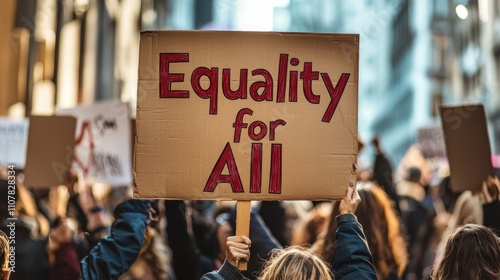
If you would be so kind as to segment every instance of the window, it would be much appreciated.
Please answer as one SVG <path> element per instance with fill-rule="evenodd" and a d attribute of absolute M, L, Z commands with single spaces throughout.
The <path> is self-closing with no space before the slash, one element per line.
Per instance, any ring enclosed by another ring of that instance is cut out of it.
<path fill-rule="evenodd" d="M 393 24 L 393 33 L 392 54 L 391 61 L 393 65 L 397 64 L 398 62 L 403 56 L 410 47 L 412 43 L 414 35 L 414 31 L 412 29 L 410 19 L 410 0 L 404 0 L 405 2 L 402 6 L 402 8 L 395 18 Z"/>

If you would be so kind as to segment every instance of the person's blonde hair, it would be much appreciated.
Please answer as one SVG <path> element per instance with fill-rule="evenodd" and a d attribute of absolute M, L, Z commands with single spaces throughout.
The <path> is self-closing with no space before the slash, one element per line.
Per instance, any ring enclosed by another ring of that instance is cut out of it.
<path fill-rule="evenodd" d="M 283 280 L 287 279 L 296 280 L 333 280 L 334 278 L 327 263 L 324 262 L 321 258 L 313 252 L 305 248 L 298 246 L 291 246 L 284 249 L 272 251 L 270 259 L 265 264 L 258 278 L 260 280 Z"/>

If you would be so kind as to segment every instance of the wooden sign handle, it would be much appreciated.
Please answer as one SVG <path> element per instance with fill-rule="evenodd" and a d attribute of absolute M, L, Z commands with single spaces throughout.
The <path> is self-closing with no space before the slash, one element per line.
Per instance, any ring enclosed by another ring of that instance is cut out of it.
<path fill-rule="evenodd" d="M 237 201 L 236 218 L 236 236 L 245 236 L 249 237 L 250 231 L 250 217 L 251 205 L 251 201 Z M 238 269 L 241 271 L 246 271 L 248 262 L 244 261 L 240 261 L 238 264 Z"/>

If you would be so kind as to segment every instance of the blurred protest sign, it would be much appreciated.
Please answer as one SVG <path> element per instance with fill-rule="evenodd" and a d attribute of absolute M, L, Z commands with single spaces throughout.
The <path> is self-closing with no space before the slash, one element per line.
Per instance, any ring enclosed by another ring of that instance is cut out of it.
<path fill-rule="evenodd" d="M 439 126 L 432 126 L 428 127 L 424 127 L 417 130 L 417 142 L 425 158 L 441 158 L 446 157 L 446 148 L 444 140 L 443 129 Z"/>
<path fill-rule="evenodd" d="M 335 34 L 208 31 L 152 31 L 141 33 L 134 176 L 137 194 L 141 197 L 197 199 L 248 200 L 338 199 L 344 197 L 346 187 L 356 182 L 357 134 L 357 106 L 359 35 Z"/>
<path fill-rule="evenodd" d="M 107 183 L 113 186 L 126 186 L 132 184 L 132 166 L 131 129 L 130 124 L 129 109 L 126 103 L 116 100 L 112 100 L 94 104 L 78 106 L 73 108 L 65 109 L 59 109 L 56 115 L 70 115 L 76 117 L 77 121 L 75 153 L 75 160 L 72 167 L 77 171 L 81 171 L 86 177 L 97 182 Z"/>
<path fill-rule="evenodd" d="M 67 173 L 71 166 L 75 141 L 74 136 L 76 125 L 76 118 L 68 116 L 63 117 L 53 116 L 30 116 L 29 121 L 28 146 L 27 148 L 26 165 L 24 172 L 25 178 L 25 185 L 31 187 L 47 187 L 59 185 L 66 183 L 67 179 Z"/>
<path fill-rule="evenodd" d="M 448 159 L 450 167 L 451 182 L 452 190 L 456 192 L 467 190 L 481 191 L 483 180 L 486 180 L 489 175 L 493 175 L 493 168 L 491 160 L 491 150 L 488 136 L 486 119 L 484 109 L 482 105 L 468 105 L 470 106 L 441 107 L 440 111 L 445 140 Z"/>
<path fill-rule="evenodd" d="M 420 183 L 423 185 L 429 184 L 431 181 L 433 176 L 433 172 L 424 155 L 421 148 L 419 144 L 412 144 L 408 149 L 400 161 L 396 173 L 395 180 L 398 182 L 407 179 L 408 171 L 412 168 L 417 168 L 421 171 L 421 176 Z"/>
<path fill-rule="evenodd" d="M 494 154 L 492 154 L 491 157 L 491 159 L 493 167 L 497 167 L 496 168 L 500 167 L 500 155 Z"/>
<path fill-rule="evenodd" d="M 23 120 L 14 120 L 6 118 L 0 118 L 0 164 L 10 165 L 9 164 L 15 165 L 16 168 L 21 169 L 25 168 L 26 156 L 26 152 L 28 136 L 28 127 L 29 123 L 27 119 Z"/>

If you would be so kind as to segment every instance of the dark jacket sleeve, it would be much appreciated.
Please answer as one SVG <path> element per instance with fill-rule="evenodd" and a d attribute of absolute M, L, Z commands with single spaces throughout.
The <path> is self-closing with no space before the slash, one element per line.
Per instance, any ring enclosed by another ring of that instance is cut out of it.
<path fill-rule="evenodd" d="M 372 279 L 376 280 L 377 278 L 372 258 L 363 232 L 361 226 L 357 221 L 356 215 L 348 214 L 338 215 L 336 219 L 338 226 L 336 234 L 335 253 L 332 267 L 335 275 L 335 279 L 340 280 L 347 280 L 351 279 L 356 280 Z"/>
<path fill-rule="evenodd" d="M 200 280 L 248 280 L 248 278 L 246 278 L 240 273 L 238 269 L 230 264 L 229 264 L 226 259 L 223 264 L 218 271 L 209 272 L 202 276 Z"/>
<path fill-rule="evenodd" d="M 80 263 L 82 276 L 82 279 L 116 279 L 122 274 L 128 270 L 138 256 L 143 245 L 145 232 L 149 218 L 149 214 L 150 202 L 146 200 L 131 199 L 121 203 L 114 210 L 115 221 L 112 226 L 110 235 L 100 241 Z"/>
<path fill-rule="evenodd" d="M 498 236 L 500 236 L 500 200 L 499 202 L 498 200 L 491 203 L 483 205 L 484 219 L 484 226 L 491 228 L 496 234 Z"/>

